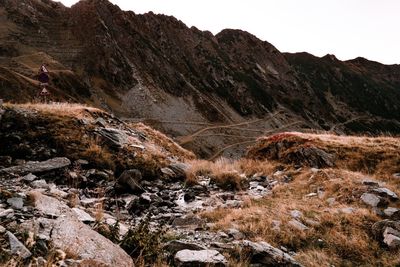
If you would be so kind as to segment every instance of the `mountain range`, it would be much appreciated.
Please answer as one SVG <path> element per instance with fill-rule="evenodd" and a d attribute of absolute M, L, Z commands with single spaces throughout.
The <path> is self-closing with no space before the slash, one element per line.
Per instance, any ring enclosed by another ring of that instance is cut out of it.
<path fill-rule="evenodd" d="M 52 100 L 84 103 L 102 108 L 115 114 L 129 122 L 143 121 L 169 134 L 186 147 L 205 157 L 224 151 L 220 148 L 230 148 L 232 153 L 240 150 L 240 146 L 252 141 L 259 136 L 271 132 L 288 128 L 306 131 L 313 130 L 327 130 L 342 134 L 356 133 L 369 134 L 387 133 L 400 134 L 400 65 L 386 65 L 360 58 L 341 62 L 332 54 L 320 58 L 307 53 L 282 53 L 271 44 L 241 30 L 226 29 L 215 35 L 207 31 L 201 31 L 194 27 L 190 28 L 174 17 L 149 13 L 140 15 L 130 11 L 124 11 L 106 0 L 83 0 L 69 8 L 50 0 L 0 0 L 0 98 L 14 103 L 32 101 L 39 91 L 36 75 L 40 65 L 46 62 L 51 74 L 50 92 Z"/>

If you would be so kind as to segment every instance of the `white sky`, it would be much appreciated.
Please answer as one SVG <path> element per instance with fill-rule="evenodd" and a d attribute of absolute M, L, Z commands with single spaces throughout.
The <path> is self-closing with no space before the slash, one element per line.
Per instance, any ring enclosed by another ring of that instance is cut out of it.
<path fill-rule="evenodd" d="M 149 11 L 175 16 L 189 26 L 195 26 L 202 30 L 209 30 L 215 34 L 225 28 L 232 28 L 245 30 L 271 43 L 283 52 L 300 52 L 305 51 L 321 57 L 327 53 L 334 54 L 341 60 L 351 59 L 360 56 L 387 64 L 400 64 L 400 0 L 245 0 L 203 0 L 199 1 L 179 0 L 111 0 L 111 2 L 118 5 L 124 10 L 131 10 L 137 13 L 144 13 Z M 75 0 L 61 0 L 67 7 L 79 1 Z"/>

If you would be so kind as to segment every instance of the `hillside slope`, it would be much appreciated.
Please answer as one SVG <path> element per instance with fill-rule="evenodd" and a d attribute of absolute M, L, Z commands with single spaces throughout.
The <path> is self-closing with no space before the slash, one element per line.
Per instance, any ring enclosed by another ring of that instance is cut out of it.
<path fill-rule="evenodd" d="M 42 62 L 48 63 L 52 79 L 50 89 L 54 100 L 73 100 L 97 106 L 132 120 L 146 120 L 156 127 L 176 137 L 184 137 L 206 126 L 233 124 L 257 118 L 264 119 L 257 124 L 257 133 L 241 129 L 215 129 L 184 145 L 204 156 L 212 155 L 217 149 L 236 142 L 246 141 L 249 134 L 252 139 L 262 132 L 296 122 L 296 128 L 333 129 L 339 132 L 386 132 L 399 133 L 400 69 L 398 65 L 388 66 L 361 59 L 345 62 L 341 62 L 332 57 L 317 58 L 307 54 L 282 54 L 272 45 L 246 32 L 227 29 L 216 35 L 188 27 L 173 17 L 149 13 L 142 15 L 123 11 L 106 0 L 89 0 L 81 1 L 70 8 L 49 0 L 0 0 L 1 23 L 0 30 L 0 97 L 8 101 L 23 102 L 30 100 L 37 94 L 36 71 Z M 270 121 L 271 112 L 281 111 Z"/>

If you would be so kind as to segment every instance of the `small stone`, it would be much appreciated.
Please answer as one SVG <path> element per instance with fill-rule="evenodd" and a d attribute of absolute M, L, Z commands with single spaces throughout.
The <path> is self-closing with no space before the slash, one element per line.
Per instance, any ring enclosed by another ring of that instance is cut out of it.
<path fill-rule="evenodd" d="M 288 222 L 289 225 L 298 230 L 303 231 L 310 229 L 307 226 L 296 220 L 292 220 Z"/>
<path fill-rule="evenodd" d="M 117 189 L 126 191 L 127 190 L 135 193 L 138 192 L 142 192 L 144 191 L 140 184 L 142 180 L 142 175 L 140 171 L 136 169 L 133 169 L 129 170 L 125 170 L 119 177 L 117 181 Z"/>
<path fill-rule="evenodd" d="M 43 179 L 39 180 L 37 180 L 32 182 L 31 185 L 33 188 L 40 189 L 47 189 L 48 187 L 48 186 L 47 182 Z"/>
<path fill-rule="evenodd" d="M 30 173 L 26 175 L 21 178 L 23 181 L 27 182 L 31 182 L 37 179 L 38 177 L 34 175 L 31 173 Z"/>
<path fill-rule="evenodd" d="M 224 232 L 220 231 L 217 233 L 217 234 L 219 238 L 225 239 L 229 238 L 229 235 Z"/>
<path fill-rule="evenodd" d="M 354 208 L 350 207 L 344 207 L 346 208 L 342 208 L 339 210 L 343 213 L 348 214 L 353 214 L 355 210 Z"/>
<path fill-rule="evenodd" d="M 388 234 L 391 234 L 396 236 L 399 237 L 400 237 L 400 231 L 396 230 L 391 227 L 386 227 L 383 233 L 383 237 L 384 236 Z"/>
<path fill-rule="evenodd" d="M 290 213 L 291 217 L 295 219 L 297 219 L 303 217 L 303 213 L 301 211 L 297 210 L 291 210 Z"/>
<path fill-rule="evenodd" d="M 206 248 L 206 247 L 193 243 L 186 242 L 177 240 L 174 240 L 169 242 L 164 246 L 164 250 L 168 251 L 170 254 L 174 255 L 179 251 L 187 249 L 192 250 L 205 250 Z"/>
<path fill-rule="evenodd" d="M 326 200 L 329 206 L 333 206 L 336 202 L 336 199 L 332 197 L 333 198 L 329 198 Z"/>
<path fill-rule="evenodd" d="M 316 197 L 317 195 L 317 193 L 310 193 L 305 196 L 307 197 Z"/>
<path fill-rule="evenodd" d="M 399 220 L 400 220 L 400 209 L 392 207 L 389 207 L 387 208 L 383 211 L 385 216 L 386 216 L 392 219 Z"/>
<path fill-rule="evenodd" d="M 67 193 L 63 191 L 58 189 L 54 184 L 50 184 L 49 186 L 50 190 L 49 192 L 51 195 L 59 197 L 64 198 L 68 197 L 68 193 Z"/>
<path fill-rule="evenodd" d="M 210 266 L 219 266 L 217 267 L 227 266 L 227 261 L 224 256 L 215 250 L 200 250 L 198 251 L 185 249 L 177 252 L 174 258 L 176 266 L 197 266 L 201 267 Z"/>
<path fill-rule="evenodd" d="M 395 173 L 394 175 L 393 173 L 393 178 L 398 179 L 400 179 L 400 173 Z"/>
<path fill-rule="evenodd" d="M 381 200 L 379 197 L 373 194 L 368 193 L 364 193 L 363 195 L 362 193 L 361 199 L 364 203 L 372 207 L 376 207 L 380 204 Z"/>
<path fill-rule="evenodd" d="M 11 232 L 7 231 L 6 234 L 8 235 L 10 246 L 11 252 L 13 255 L 17 255 L 22 258 L 24 259 L 28 258 L 33 255 L 32 254 Z"/>
<path fill-rule="evenodd" d="M 79 220 L 85 223 L 91 223 L 96 221 L 93 217 L 86 212 L 78 208 L 72 208 L 73 213 L 77 216 L 78 220 Z"/>
<path fill-rule="evenodd" d="M 86 160 L 82 159 L 78 159 L 76 162 L 80 165 L 87 165 L 90 163 Z"/>
<path fill-rule="evenodd" d="M 238 230 L 234 228 L 230 228 L 230 230 L 229 228 L 227 232 L 229 236 L 230 237 L 231 237 L 236 240 L 239 240 L 244 238 L 244 234 Z"/>
<path fill-rule="evenodd" d="M 15 198 L 11 198 L 7 199 L 7 203 L 10 205 L 11 205 L 12 208 L 17 209 L 22 209 L 24 204 L 24 202 L 22 198 L 14 197 Z"/>
<path fill-rule="evenodd" d="M 5 209 L 7 210 L 0 211 L 0 218 L 9 217 L 13 215 L 14 214 L 14 210 L 12 209 Z"/>
<path fill-rule="evenodd" d="M 277 220 L 272 220 L 272 230 L 277 231 L 275 232 L 280 232 L 281 221 Z"/>
<path fill-rule="evenodd" d="M 379 186 L 379 182 L 370 178 L 365 178 L 362 182 L 363 185 L 372 186 Z"/>
<path fill-rule="evenodd" d="M 400 247 L 400 237 L 391 234 L 387 234 L 386 236 L 385 234 L 384 240 L 383 240 L 385 244 L 387 244 L 389 248 L 395 249 Z"/>
<path fill-rule="evenodd" d="M 4 234 L 6 232 L 6 228 L 4 228 L 4 227 L 0 225 L 0 234 Z"/>

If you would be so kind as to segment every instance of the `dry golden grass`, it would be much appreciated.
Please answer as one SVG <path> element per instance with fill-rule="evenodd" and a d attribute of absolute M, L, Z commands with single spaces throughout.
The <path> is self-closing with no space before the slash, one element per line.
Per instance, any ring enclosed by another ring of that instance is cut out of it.
<path fill-rule="evenodd" d="M 281 161 L 290 161 L 287 156 L 294 152 L 306 147 L 315 147 L 323 150 L 335 156 L 335 166 L 342 169 L 347 169 L 353 171 L 359 171 L 384 175 L 392 175 L 393 173 L 400 172 L 400 138 L 392 137 L 340 136 L 329 134 L 316 134 L 293 132 L 287 132 L 261 138 L 248 152 L 248 157 L 254 159 L 270 159 L 278 156 Z"/>
<path fill-rule="evenodd" d="M 99 140 L 95 138 L 96 139 L 89 139 L 88 143 L 85 145 L 87 146 L 84 151 L 82 151 L 80 156 L 86 159 L 93 164 L 104 169 L 115 169 L 115 165 L 114 160 L 112 155 L 109 151 L 106 146 L 101 146 Z"/>
<path fill-rule="evenodd" d="M 164 134 L 156 130 L 149 127 L 142 123 L 131 124 L 133 128 L 138 130 L 141 132 L 145 133 L 151 143 L 158 145 L 159 148 L 163 150 L 159 152 L 165 155 L 167 153 L 176 157 L 180 157 L 181 158 L 190 160 L 191 159 L 195 159 L 195 155 L 192 152 L 185 149 L 180 146 L 170 138 Z"/>
<path fill-rule="evenodd" d="M 34 110 L 42 113 L 60 116 L 65 116 L 77 118 L 82 118 L 90 116 L 91 113 L 105 113 L 102 110 L 84 105 L 85 104 L 73 103 L 52 103 L 48 104 L 40 103 L 12 104 L 7 103 L 3 106 L 14 108 Z"/>
<path fill-rule="evenodd" d="M 197 160 L 186 161 L 190 166 L 186 174 L 188 184 L 194 184 L 198 176 L 202 175 L 204 176 L 208 176 L 217 184 L 223 188 L 240 190 L 243 186 L 243 183 L 247 180 L 246 178 L 257 173 L 260 175 L 266 175 L 272 173 L 273 167 L 270 163 L 246 159 L 236 160 L 232 160 L 224 158 L 220 158 L 215 161 Z"/>
<path fill-rule="evenodd" d="M 390 252 L 382 248 L 380 244 L 372 236 L 371 225 L 381 219 L 359 201 L 359 197 L 366 189 L 361 180 L 365 175 L 344 170 L 334 169 L 322 170 L 316 173 L 306 169 L 294 175 L 294 180 L 288 184 L 282 184 L 275 187 L 271 196 L 261 200 L 250 201 L 241 209 L 219 209 L 201 214 L 208 220 L 215 223 L 216 229 L 228 229 L 237 226 L 249 239 L 266 241 L 277 247 L 284 246 L 297 252 L 296 259 L 306 266 L 328 266 L 332 265 L 339 266 L 394 266 L 399 263 L 400 252 Z M 287 223 L 293 219 L 289 213 L 293 210 L 300 210 L 304 216 L 299 220 L 310 228 L 304 232 L 293 228 Z M 315 193 L 324 189 L 324 195 L 320 197 L 306 197 L 310 193 Z M 399 194 L 399 189 L 395 187 L 393 183 L 387 182 L 386 186 Z M 343 208 L 354 207 L 353 213 L 349 214 L 343 211 Z M 337 201 L 331 206 L 326 199 L 334 197 Z M 280 221 L 280 231 L 274 230 L 275 221 Z"/>

